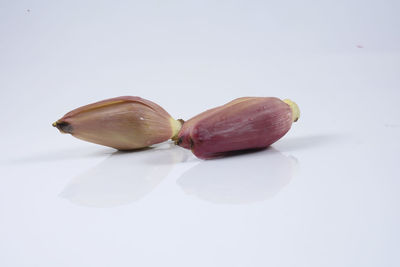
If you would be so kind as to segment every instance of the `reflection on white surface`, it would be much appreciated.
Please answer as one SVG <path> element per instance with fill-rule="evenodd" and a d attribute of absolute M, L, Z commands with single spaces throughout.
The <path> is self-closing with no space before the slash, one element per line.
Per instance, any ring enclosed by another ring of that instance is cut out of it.
<path fill-rule="evenodd" d="M 316 134 L 298 135 L 294 137 L 284 138 L 279 141 L 273 146 L 278 147 L 279 151 L 286 152 L 296 151 L 301 150 L 323 146 L 329 144 L 341 142 L 342 143 L 346 141 L 348 142 L 351 137 L 347 134 L 341 133 L 325 133 L 323 134 Z"/>
<path fill-rule="evenodd" d="M 202 199 L 208 201 L 215 203 L 234 204 L 241 204 L 262 201 L 272 197 L 291 181 L 298 160 L 291 156 L 286 156 L 275 149 L 271 147 L 263 151 L 245 154 L 227 158 L 203 161 L 187 171 L 179 178 L 177 182 L 187 194 L 193 194 Z"/>
<path fill-rule="evenodd" d="M 169 173 L 173 165 L 184 160 L 186 155 L 184 150 L 169 144 L 165 144 L 150 149 L 132 152 L 116 152 L 96 166 L 75 178 L 65 187 L 60 196 L 68 199 L 75 204 L 86 206 L 101 207 L 112 207 L 127 204 L 139 200 L 152 191 Z"/>

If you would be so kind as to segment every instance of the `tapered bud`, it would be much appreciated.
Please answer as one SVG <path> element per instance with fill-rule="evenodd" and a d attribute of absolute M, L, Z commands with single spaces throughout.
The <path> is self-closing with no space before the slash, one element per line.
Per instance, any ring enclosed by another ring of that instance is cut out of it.
<path fill-rule="evenodd" d="M 190 149 L 197 157 L 205 159 L 217 157 L 225 155 L 229 152 L 233 151 L 264 148 L 272 144 L 286 134 L 289 130 L 293 122 L 298 120 L 300 113 L 298 106 L 293 102 L 289 100 L 282 100 L 272 97 L 242 97 L 234 100 L 222 106 L 208 110 L 196 116 L 185 122 L 180 131 L 176 140 L 176 144 L 185 148 Z"/>
<path fill-rule="evenodd" d="M 182 124 L 181 120 L 175 120 L 160 106 L 148 100 L 139 97 L 127 96 L 122 96 L 105 100 L 84 106 L 71 111 L 55 122 L 53 126 L 58 128 L 63 133 L 68 133 L 79 139 L 98 144 L 115 148 L 121 150 L 127 150 L 143 148 L 158 143 L 165 141 L 176 136 L 180 129 Z"/>

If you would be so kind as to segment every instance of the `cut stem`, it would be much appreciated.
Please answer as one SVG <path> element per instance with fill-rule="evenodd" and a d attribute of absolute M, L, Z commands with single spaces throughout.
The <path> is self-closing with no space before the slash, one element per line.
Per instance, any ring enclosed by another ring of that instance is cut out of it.
<path fill-rule="evenodd" d="M 181 119 L 175 120 L 171 118 L 171 125 L 173 133 L 171 140 L 175 141 L 176 142 L 178 138 L 178 134 L 184 122 L 185 121 Z"/>
<path fill-rule="evenodd" d="M 300 111 L 298 105 L 294 102 L 289 99 L 286 99 L 282 101 L 289 105 L 292 111 L 292 118 L 293 122 L 295 122 L 299 119 L 300 115 Z"/>

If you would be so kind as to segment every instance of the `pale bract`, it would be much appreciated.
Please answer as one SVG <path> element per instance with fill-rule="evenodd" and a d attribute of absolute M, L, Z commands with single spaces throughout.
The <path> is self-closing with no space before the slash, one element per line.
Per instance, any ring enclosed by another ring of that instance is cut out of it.
<path fill-rule="evenodd" d="M 115 148 L 119 150 L 124 150 L 139 149 L 163 142 L 174 137 L 179 131 L 181 127 L 181 121 L 173 119 L 164 109 L 155 103 L 139 97 L 127 96 L 123 96 L 105 100 L 84 106 L 70 111 L 52 125 L 56 127 L 63 133 L 68 133 L 79 139 L 98 144 Z"/>

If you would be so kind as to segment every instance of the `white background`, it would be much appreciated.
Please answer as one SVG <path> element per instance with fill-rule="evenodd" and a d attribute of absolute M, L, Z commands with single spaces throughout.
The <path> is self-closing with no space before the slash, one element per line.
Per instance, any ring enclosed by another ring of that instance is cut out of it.
<path fill-rule="evenodd" d="M 0 266 L 75 266 L 230 266 L 400 266 L 399 252 L 400 120 L 400 1 L 139 1 L 0 1 L 0 123 L 1 127 L 0 182 Z M 158 103 L 176 118 L 188 119 L 198 113 L 241 96 L 273 96 L 292 99 L 299 104 L 302 116 L 287 135 L 267 150 L 223 159 L 208 161 L 198 160 L 188 151 L 167 143 L 146 151 L 123 153 L 60 134 L 50 124 L 72 109 L 93 102 L 121 95 L 137 95 Z"/>

